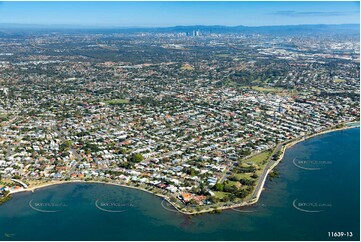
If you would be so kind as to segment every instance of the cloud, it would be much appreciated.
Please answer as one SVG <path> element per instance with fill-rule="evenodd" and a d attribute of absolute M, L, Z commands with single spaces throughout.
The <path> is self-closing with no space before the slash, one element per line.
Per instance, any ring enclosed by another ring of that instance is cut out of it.
<path fill-rule="evenodd" d="M 319 17 L 320 16 L 345 16 L 355 14 L 359 14 L 359 12 L 357 11 L 347 11 L 343 12 L 335 11 L 328 12 L 316 11 L 310 12 L 312 11 L 307 12 L 291 11 L 277 11 L 271 14 L 276 15 L 282 16 L 297 17 L 303 17 L 308 16 L 310 17 L 315 16 Z"/>

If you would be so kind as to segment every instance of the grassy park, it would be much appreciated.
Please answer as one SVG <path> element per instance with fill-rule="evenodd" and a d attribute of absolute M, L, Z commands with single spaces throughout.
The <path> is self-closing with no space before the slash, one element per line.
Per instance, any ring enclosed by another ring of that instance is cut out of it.
<path fill-rule="evenodd" d="M 125 99 L 113 99 L 111 100 L 105 101 L 106 104 L 111 105 L 119 105 L 128 104 L 129 102 L 129 100 Z"/>
<path fill-rule="evenodd" d="M 181 68 L 181 70 L 194 70 L 194 67 L 189 64 L 184 64 Z"/>

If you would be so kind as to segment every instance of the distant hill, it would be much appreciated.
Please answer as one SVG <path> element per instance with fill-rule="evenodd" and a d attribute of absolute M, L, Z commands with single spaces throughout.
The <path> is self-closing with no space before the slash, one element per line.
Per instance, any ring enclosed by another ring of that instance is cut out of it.
<path fill-rule="evenodd" d="M 225 26 L 217 25 L 207 26 L 203 25 L 185 26 L 163 27 L 107 27 L 87 26 L 65 25 L 56 25 L 12 24 L 0 24 L 0 32 L 4 33 L 27 32 L 40 32 L 57 31 L 61 32 L 65 31 L 72 32 L 98 32 L 102 33 L 109 32 L 113 32 L 132 33 L 141 32 L 170 33 L 191 32 L 195 30 L 198 30 L 204 33 L 216 33 L 220 34 L 225 33 L 262 34 L 292 35 L 297 34 L 323 34 L 327 33 L 338 34 L 360 34 L 360 24 L 343 24 L 337 25 L 333 24 L 303 25 L 266 26 L 253 27 L 245 26 Z"/>

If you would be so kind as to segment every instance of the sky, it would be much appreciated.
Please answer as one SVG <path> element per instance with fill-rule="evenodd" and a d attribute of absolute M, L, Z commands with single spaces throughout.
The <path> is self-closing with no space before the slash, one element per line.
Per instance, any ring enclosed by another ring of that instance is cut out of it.
<path fill-rule="evenodd" d="M 218 25 L 235 26 L 239 25 L 252 26 L 313 24 L 339 24 L 360 23 L 360 2 L 282 2 L 0 2 L 0 23 L 23 24 L 72 25 L 120 27 L 159 27 L 183 25 Z"/>

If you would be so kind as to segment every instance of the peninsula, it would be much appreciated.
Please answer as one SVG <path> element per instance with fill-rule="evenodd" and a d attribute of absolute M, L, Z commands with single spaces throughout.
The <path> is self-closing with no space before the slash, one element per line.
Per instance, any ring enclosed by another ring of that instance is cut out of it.
<path fill-rule="evenodd" d="M 274 170 L 287 148 L 309 137 L 334 130 L 350 128 L 348 124 L 359 120 L 359 35 L 352 29 L 345 34 L 341 25 L 331 31 L 312 36 L 296 31 L 288 34 L 286 26 L 281 33 L 263 29 L 223 28 L 216 31 L 191 26 L 187 28 L 124 31 L 120 30 L 83 30 L 75 33 L 66 31 L 50 32 L 36 30 L 16 35 L 6 32 L 0 34 L 0 157 L 0 200 L 8 200 L 13 193 L 33 190 L 50 185 L 71 182 L 99 182 L 131 187 L 149 192 L 164 198 L 180 212 L 187 214 L 217 212 L 223 209 L 250 205 L 258 201 L 267 177 L 278 175 Z"/>

